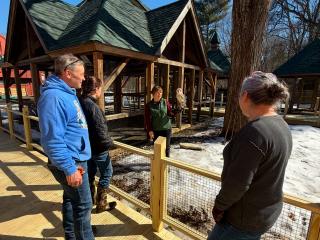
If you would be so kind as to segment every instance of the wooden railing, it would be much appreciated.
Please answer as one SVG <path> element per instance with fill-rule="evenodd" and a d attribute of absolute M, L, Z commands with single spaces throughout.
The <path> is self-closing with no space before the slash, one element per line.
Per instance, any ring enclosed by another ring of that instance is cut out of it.
<path fill-rule="evenodd" d="M 124 191 L 113 185 L 110 186 L 110 190 L 120 197 L 151 214 L 153 230 L 160 232 L 166 224 L 172 227 L 195 239 L 206 239 L 206 235 L 168 215 L 168 186 L 168 167 L 174 167 L 189 173 L 216 181 L 220 181 L 220 175 L 213 172 L 198 168 L 184 162 L 165 157 L 165 153 L 166 139 L 160 136 L 154 144 L 154 152 L 145 150 L 115 141 L 116 146 L 129 152 L 138 155 L 149 158 L 151 166 L 150 177 L 151 184 L 150 188 L 151 194 L 150 205 L 138 199 L 134 196 Z M 12 106 L 9 104 L 4 108 L 0 108 L 0 110 L 6 112 L 8 116 L 8 129 L 3 126 L 0 113 L 0 129 L 8 133 L 11 138 L 17 138 L 25 143 L 28 150 L 36 149 L 43 152 L 42 147 L 32 142 L 31 127 L 30 121 L 39 121 L 38 117 L 30 116 L 27 105 L 24 107 L 22 112 L 12 110 Z M 319 203 L 313 203 L 287 195 L 285 195 L 284 202 L 291 205 L 311 212 L 306 240 L 320 240 L 320 208 Z M 15 133 L 14 128 L 14 114 L 22 116 L 24 128 L 24 138 Z"/>

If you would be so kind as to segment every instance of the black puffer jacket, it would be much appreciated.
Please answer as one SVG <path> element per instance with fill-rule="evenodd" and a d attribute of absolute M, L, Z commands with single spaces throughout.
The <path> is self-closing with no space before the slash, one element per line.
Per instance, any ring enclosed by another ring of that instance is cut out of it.
<path fill-rule="evenodd" d="M 108 133 L 107 121 L 102 110 L 98 106 L 95 99 L 89 96 L 84 98 L 80 96 L 79 100 L 87 121 L 90 141 L 92 153 L 92 155 L 96 155 L 100 153 L 108 150 L 113 144 L 112 140 Z"/>

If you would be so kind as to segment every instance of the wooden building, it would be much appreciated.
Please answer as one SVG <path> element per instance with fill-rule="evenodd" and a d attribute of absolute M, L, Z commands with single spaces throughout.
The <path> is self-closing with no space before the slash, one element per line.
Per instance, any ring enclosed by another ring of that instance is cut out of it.
<path fill-rule="evenodd" d="M 164 97 L 174 100 L 176 87 L 183 88 L 188 100 L 188 121 L 192 123 L 192 110 L 195 105 L 198 109 L 198 119 L 202 106 L 209 102 L 211 106 L 211 114 L 213 113 L 215 86 L 215 73 L 209 66 L 198 21 L 196 15 L 193 0 L 181 0 L 153 10 L 148 10 L 139 0 L 85 0 L 75 7 L 60 0 L 11 0 L 5 58 L 7 65 L 3 70 L 6 75 L 11 66 L 15 73 L 19 102 L 20 107 L 24 104 L 19 88 L 20 80 L 18 70 L 31 70 L 34 98 L 36 103 L 40 95 L 39 90 L 40 81 L 39 71 L 44 71 L 46 76 L 54 71 L 53 62 L 54 58 L 65 53 L 72 53 L 80 57 L 86 64 L 86 72 L 104 80 L 105 98 L 101 98 L 99 102 L 102 109 L 111 114 L 117 114 L 121 116 L 133 107 L 135 114 L 143 112 L 143 104 L 151 99 L 151 90 L 154 84 L 162 85 L 164 89 Z M 203 87 L 209 85 L 211 93 L 208 99 L 203 99 Z M 178 126 L 181 126 L 182 117 L 178 116 Z"/>
<path fill-rule="evenodd" d="M 0 98 L 2 99 L 7 98 L 7 100 L 10 100 L 15 101 L 17 98 L 17 88 L 15 82 L 15 78 L 14 71 L 12 71 L 8 72 L 7 79 L 7 85 L 6 85 L 9 90 L 7 91 L 8 95 L 6 98 L 5 91 L 4 80 L 4 76 L 2 71 L 2 67 L 7 66 L 9 66 L 8 65 L 4 63 L 4 59 L 5 49 L 6 40 L 5 36 L 1 35 L 0 36 Z M 19 70 L 19 75 L 21 87 L 22 98 L 23 98 L 27 99 L 29 96 L 33 96 L 32 88 L 31 83 L 31 75 L 30 71 L 24 70 Z"/>
<path fill-rule="evenodd" d="M 220 46 L 220 41 L 218 33 L 215 31 L 211 40 L 211 44 L 210 49 L 207 54 L 210 67 L 213 70 L 217 73 L 217 83 L 216 88 L 218 99 L 221 103 L 226 102 L 228 86 L 228 81 L 230 74 L 231 63 L 227 56 L 221 51 Z"/>
<path fill-rule="evenodd" d="M 283 79 L 288 85 L 290 89 L 291 98 L 289 105 L 289 112 L 293 111 L 293 107 L 296 103 L 298 109 L 303 107 L 300 106 L 306 105 L 309 109 L 314 110 L 315 104 L 316 106 L 317 97 L 320 97 L 320 39 L 318 38 L 309 44 L 303 49 L 274 71 L 274 72 L 278 77 Z"/>

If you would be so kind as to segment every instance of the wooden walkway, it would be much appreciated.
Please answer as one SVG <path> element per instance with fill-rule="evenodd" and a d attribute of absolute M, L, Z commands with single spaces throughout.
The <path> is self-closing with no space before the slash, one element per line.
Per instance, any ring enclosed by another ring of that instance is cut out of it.
<path fill-rule="evenodd" d="M 35 151 L 26 151 L 25 145 L 15 140 L 10 140 L 7 134 L 0 132 L 0 240 L 22 240 L 45 239 L 50 240 L 57 239 L 64 239 L 63 235 L 61 215 L 61 208 L 62 192 L 59 186 L 46 167 L 46 157 L 40 153 Z M 152 232 L 151 220 L 143 216 L 137 212 L 118 201 L 117 207 L 112 211 L 99 214 L 92 214 L 92 224 L 97 225 L 97 230 L 96 239 L 126 239 L 130 240 L 141 239 L 171 240 L 180 239 L 166 229 L 159 233 Z"/>

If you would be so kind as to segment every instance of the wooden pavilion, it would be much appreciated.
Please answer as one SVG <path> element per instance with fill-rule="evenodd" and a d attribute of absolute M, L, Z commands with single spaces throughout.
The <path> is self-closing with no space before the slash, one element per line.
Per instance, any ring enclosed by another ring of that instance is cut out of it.
<path fill-rule="evenodd" d="M 216 74 L 209 66 L 193 1 L 189 0 L 181 0 L 165 6 L 152 10 L 147 9 L 139 0 L 85 0 L 75 7 L 60 0 L 11 0 L 7 36 L 5 56 L 6 67 L 2 69 L 6 77 L 10 68 L 14 69 L 19 103 L 19 107 L 25 104 L 21 96 L 21 88 L 18 70 L 31 70 L 34 98 L 34 102 L 38 101 L 40 85 L 39 71 L 43 71 L 47 77 L 54 70 L 53 61 L 55 57 L 65 53 L 72 53 L 80 57 L 86 64 L 87 73 L 92 74 L 104 80 L 104 90 L 106 98 L 101 98 L 99 102 L 101 108 L 111 114 L 115 114 L 115 118 L 119 117 L 128 116 L 128 109 L 135 114 L 140 114 L 144 103 L 151 100 L 151 90 L 154 84 L 162 85 L 164 89 L 164 97 L 173 100 L 175 96 L 175 88 L 183 88 L 188 100 L 188 121 L 192 123 L 192 111 L 194 106 L 198 108 L 197 115 L 198 120 L 201 111 L 201 107 L 210 102 L 210 113 L 213 114 Z M 204 87 L 210 87 L 209 96 L 203 94 Z M 181 126 L 181 114 L 177 121 L 177 125 Z M 8 82 L 4 77 L 6 87 Z"/>
<path fill-rule="evenodd" d="M 221 51 L 220 46 L 220 40 L 217 31 L 215 31 L 211 40 L 211 44 L 210 49 L 207 54 L 210 67 L 212 69 L 217 73 L 217 83 L 216 90 L 218 94 L 221 93 L 220 101 L 221 105 L 224 101 L 222 98 L 227 98 L 228 81 L 230 74 L 231 63 L 227 56 Z"/>
<path fill-rule="evenodd" d="M 293 109 L 294 104 L 298 104 L 297 105 L 298 110 L 301 104 L 308 104 L 311 110 L 314 110 L 317 100 L 320 96 L 320 39 L 318 38 L 309 44 L 285 63 L 275 70 L 274 72 L 279 78 L 283 78 L 288 85 L 290 89 L 291 97 L 289 105 L 289 111 L 290 113 Z"/>

